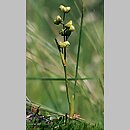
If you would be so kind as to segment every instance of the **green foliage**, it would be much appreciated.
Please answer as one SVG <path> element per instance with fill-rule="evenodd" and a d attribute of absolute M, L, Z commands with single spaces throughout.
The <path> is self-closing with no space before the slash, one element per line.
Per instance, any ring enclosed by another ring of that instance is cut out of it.
<path fill-rule="evenodd" d="M 27 125 L 27 129 L 25 130 L 42 130 L 44 127 L 44 130 L 103 130 L 102 126 L 98 125 L 92 125 L 85 123 L 79 122 L 75 120 L 76 121 L 71 121 L 67 124 L 66 125 L 64 124 L 60 124 L 59 122 L 59 125 L 57 121 L 56 124 L 52 126 L 42 125 L 38 126 L 33 128 L 28 125 L 30 124 Z"/>
<path fill-rule="evenodd" d="M 32 123 L 27 122 L 27 130 L 40 130 L 38 129 L 42 130 L 44 129 L 45 130 L 103 130 L 103 127 L 102 126 L 98 124 L 92 125 L 88 123 L 78 120 L 72 120 L 70 119 L 69 121 L 65 122 L 64 123 L 63 119 L 59 118 L 59 119 L 52 121 L 50 122 L 52 123 L 48 123 L 44 122 L 38 124 L 37 122 L 34 122 L 38 125 L 35 125 Z"/>

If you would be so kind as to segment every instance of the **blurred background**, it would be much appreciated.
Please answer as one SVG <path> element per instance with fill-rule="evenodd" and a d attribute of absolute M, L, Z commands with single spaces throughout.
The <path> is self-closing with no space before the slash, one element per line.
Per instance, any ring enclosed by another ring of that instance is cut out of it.
<path fill-rule="evenodd" d="M 57 47 L 54 40 L 56 38 L 60 40 L 63 38 L 59 36 L 59 32 L 62 28 L 61 26 L 57 26 L 52 22 L 58 14 L 62 16 L 62 12 L 59 9 L 60 4 L 71 7 L 71 11 L 66 17 L 66 22 L 72 20 L 76 30 L 72 34 L 69 39 L 69 41 L 71 44 L 67 51 L 67 72 L 68 78 L 75 78 L 75 73 L 76 59 L 78 46 L 80 25 L 81 15 L 81 9 L 82 7 L 81 0 L 26 0 L 26 78 L 26 93 L 29 98 L 33 101 L 47 106 L 51 108 L 56 111 L 64 113 L 68 112 L 68 105 L 66 97 L 65 85 L 64 80 L 58 80 L 60 78 L 64 78 L 64 73 L 63 68 Z M 89 78 L 86 80 L 78 80 L 76 88 L 75 112 L 79 114 L 90 123 L 99 123 L 103 124 L 104 120 L 104 82 L 103 78 L 104 74 L 104 0 L 83 0 L 84 8 L 84 15 L 82 35 L 79 61 L 78 78 Z M 72 93 L 74 88 L 74 82 L 72 79 L 69 83 L 70 93 Z M 55 78 L 56 80 L 48 80 L 51 78 Z"/>

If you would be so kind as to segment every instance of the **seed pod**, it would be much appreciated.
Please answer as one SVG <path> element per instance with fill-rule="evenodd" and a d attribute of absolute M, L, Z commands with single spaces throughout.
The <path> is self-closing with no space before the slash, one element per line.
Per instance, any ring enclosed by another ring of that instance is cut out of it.
<path fill-rule="evenodd" d="M 70 28 L 71 25 L 72 27 L 72 20 L 70 20 L 65 26 L 66 28 Z"/>
<path fill-rule="evenodd" d="M 60 42 L 58 43 L 61 48 L 64 48 L 69 46 L 71 44 L 67 41 L 63 42 Z"/>

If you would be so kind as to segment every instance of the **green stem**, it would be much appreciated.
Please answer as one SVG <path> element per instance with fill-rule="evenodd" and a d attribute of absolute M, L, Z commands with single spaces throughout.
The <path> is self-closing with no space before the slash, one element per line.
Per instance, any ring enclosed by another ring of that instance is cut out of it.
<path fill-rule="evenodd" d="M 66 61 L 67 60 L 63 59 L 61 50 L 58 44 L 58 42 L 56 38 L 55 41 L 57 45 L 59 52 L 62 62 L 62 64 L 64 68 L 65 80 L 66 89 L 67 99 L 70 107 L 70 105 L 69 93 L 68 84 L 67 76 L 66 65 Z M 63 60 L 64 60 L 64 61 L 63 62 Z"/>
<path fill-rule="evenodd" d="M 66 64 L 64 66 L 64 72 L 65 78 L 66 92 L 68 102 L 69 106 L 69 110 L 70 108 L 70 104 L 69 91 L 68 85 L 67 72 Z M 64 56 L 65 64 L 66 62 L 66 46 L 64 49 Z M 65 20 L 65 12 L 63 15 L 63 28 L 64 30 L 65 28 L 64 22 Z M 66 41 L 66 36 L 64 35 L 64 42 Z M 65 35 L 65 29 L 64 32 Z"/>
<path fill-rule="evenodd" d="M 67 98 L 69 106 L 70 106 L 70 102 L 69 93 L 68 82 L 67 75 L 66 66 L 64 66 L 65 79 L 66 91 Z"/>
<path fill-rule="evenodd" d="M 63 13 L 63 30 L 65 27 L 65 23 L 64 25 L 65 17 L 65 13 Z M 62 53 L 64 53 L 63 47 L 62 49 Z M 64 33 L 65 35 L 65 30 L 64 29 Z M 64 37 L 64 42 L 65 40 L 65 36 Z"/>

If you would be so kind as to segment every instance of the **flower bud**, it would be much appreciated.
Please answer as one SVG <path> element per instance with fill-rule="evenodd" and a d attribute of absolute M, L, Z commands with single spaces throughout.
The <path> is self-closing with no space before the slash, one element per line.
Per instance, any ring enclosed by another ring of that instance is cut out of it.
<path fill-rule="evenodd" d="M 70 20 L 65 26 L 66 28 L 70 28 L 71 25 L 72 27 L 72 20 Z"/>
<path fill-rule="evenodd" d="M 58 25 L 62 22 L 62 18 L 58 15 L 54 21 L 54 24 Z"/>
<path fill-rule="evenodd" d="M 75 28 L 72 24 L 69 29 L 69 31 L 75 31 Z"/>
<path fill-rule="evenodd" d="M 59 9 L 63 12 L 64 12 L 64 8 L 66 8 L 62 5 L 60 5 Z"/>
<path fill-rule="evenodd" d="M 59 8 L 62 12 L 67 13 L 72 9 L 70 7 L 66 7 L 62 5 L 61 4 Z"/>
<path fill-rule="evenodd" d="M 61 48 L 64 48 L 69 46 L 71 44 L 67 41 L 63 42 L 60 42 L 58 43 Z"/>
<path fill-rule="evenodd" d="M 58 15 L 56 18 L 57 21 L 62 22 L 62 18 Z"/>
<path fill-rule="evenodd" d="M 65 7 L 64 12 L 64 13 L 68 13 L 71 9 L 70 7 Z"/>

